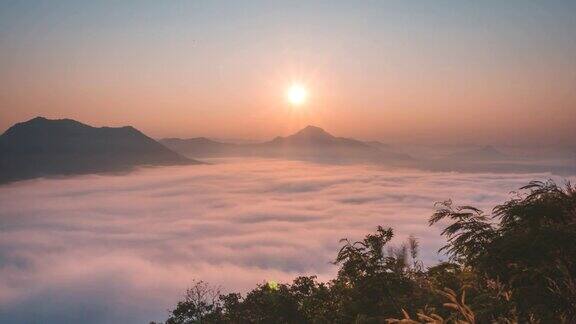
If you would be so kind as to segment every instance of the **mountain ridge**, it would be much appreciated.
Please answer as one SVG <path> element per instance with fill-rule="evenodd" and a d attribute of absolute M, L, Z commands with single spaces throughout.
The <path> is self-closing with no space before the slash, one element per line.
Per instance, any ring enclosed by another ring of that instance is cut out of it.
<path fill-rule="evenodd" d="M 184 155 L 195 157 L 255 156 L 323 160 L 330 160 L 338 162 L 347 161 L 374 161 L 411 160 L 412 158 L 406 154 L 395 152 L 390 149 L 382 149 L 355 139 L 335 136 L 317 126 L 309 125 L 294 133 L 286 136 L 277 136 L 268 141 L 250 144 L 236 144 L 220 142 L 201 137 L 185 139 L 168 138 L 159 140 L 168 147 Z"/>
<path fill-rule="evenodd" d="M 115 171 L 126 171 L 138 166 L 168 165 L 183 164 L 196 164 L 200 162 L 185 157 L 173 151 L 131 126 L 117 127 L 95 127 L 70 119 L 49 119 L 42 117 L 37 117 L 27 121 L 18 123 L 6 130 L 0 137 L 0 183 L 53 175 L 82 174 Z"/>
<path fill-rule="evenodd" d="M 509 158 L 508 155 L 500 151 L 492 145 L 486 145 L 479 147 L 459 152 L 453 153 L 447 156 L 448 159 L 452 159 L 456 158 L 460 159 L 479 160 L 500 160 Z"/>

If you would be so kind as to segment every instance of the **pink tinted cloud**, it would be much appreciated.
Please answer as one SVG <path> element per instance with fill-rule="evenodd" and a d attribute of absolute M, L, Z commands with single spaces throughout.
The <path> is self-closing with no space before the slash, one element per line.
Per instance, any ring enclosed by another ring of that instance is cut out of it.
<path fill-rule="evenodd" d="M 473 205 L 487 210 L 508 197 L 510 192 L 531 180 L 549 178 L 548 174 L 481 174 L 435 173 L 413 170 L 394 170 L 383 167 L 360 165 L 327 165 L 275 160 L 215 160 L 213 165 L 143 169 L 126 175 L 97 175 L 27 181 L 0 187 L 0 310 L 0 321 L 19 322 L 39 317 L 44 322 L 73 321 L 93 313 L 92 322 L 142 322 L 165 319 L 167 309 L 173 305 L 193 279 L 204 280 L 223 287 L 224 291 L 245 291 L 265 280 L 287 281 L 298 275 L 318 274 L 321 279 L 330 279 L 337 269 L 331 264 L 342 237 L 358 239 L 380 225 L 393 227 L 397 235 L 396 244 L 412 233 L 421 241 L 423 259 L 428 265 L 443 257 L 435 253 L 443 242 L 438 229 L 427 227 L 427 219 L 434 212 L 433 202 L 452 198 L 456 203 Z"/>

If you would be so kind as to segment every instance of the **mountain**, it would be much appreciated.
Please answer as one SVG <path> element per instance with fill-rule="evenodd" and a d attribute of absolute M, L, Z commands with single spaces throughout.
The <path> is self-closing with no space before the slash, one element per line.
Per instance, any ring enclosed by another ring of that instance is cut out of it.
<path fill-rule="evenodd" d="M 502 173 L 541 173 L 548 172 L 560 175 L 570 175 L 576 173 L 576 164 L 573 159 L 568 158 L 560 159 L 535 158 L 532 156 L 526 156 L 508 155 L 491 146 L 484 146 L 478 148 L 466 150 L 450 154 L 440 158 L 424 160 L 420 160 L 417 166 L 418 168 L 436 171 L 479 172 Z"/>
<path fill-rule="evenodd" d="M 491 160 L 500 160 L 509 158 L 508 156 L 492 146 L 488 145 L 482 147 L 460 152 L 458 152 L 451 154 L 446 158 L 451 159 L 455 159 L 476 160 L 482 160 L 486 161 Z"/>
<path fill-rule="evenodd" d="M 38 117 L 31 120 L 16 124 L 10 128 L 0 136 L 0 183 L 4 182 L 50 175 L 59 175 L 128 170 L 136 166 L 151 165 L 168 165 L 198 163 L 170 150 L 161 144 L 150 138 L 131 126 L 114 128 L 110 127 L 92 127 L 70 119 L 50 120 L 42 117 Z"/>
<path fill-rule="evenodd" d="M 384 150 L 388 150 L 392 149 L 392 146 L 388 144 L 383 143 L 378 141 L 365 141 L 364 143 L 370 146 L 374 147 L 378 149 Z"/>
<path fill-rule="evenodd" d="M 407 155 L 387 150 L 383 150 L 358 140 L 334 136 L 317 126 L 308 126 L 293 134 L 285 137 L 279 136 L 267 142 L 252 144 L 233 144 L 219 142 L 204 138 L 178 139 L 164 139 L 160 141 L 166 146 L 182 154 L 193 157 L 236 156 L 247 156 L 301 159 L 330 162 L 365 161 L 381 162 L 386 161 L 406 161 L 412 159 Z"/>
<path fill-rule="evenodd" d="M 228 154 L 240 146 L 236 144 L 224 143 L 216 141 L 203 137 L 199 137 L 195 138 L 186 139 L 174 138 L 168 138 L 160 140 L 160 142 L 170 149 L 185 155 L 195 157 L 214 157 Z"/>
<path fill-rule="evenodd" d="M 315 147 L 321 146 L 322 147 L 338 147 L 357 148 L 359 147 L 366 148 L 370 147 L 361 141 L 340 137 L 336 137 L 330 134 L 321 128 L 314 126 L 308 126 L 292 135 L 284 137 L 277 137 L 270 142 L 264 143 L 264 145 L 281 146 L 304 147 L 310 146 Z"/>

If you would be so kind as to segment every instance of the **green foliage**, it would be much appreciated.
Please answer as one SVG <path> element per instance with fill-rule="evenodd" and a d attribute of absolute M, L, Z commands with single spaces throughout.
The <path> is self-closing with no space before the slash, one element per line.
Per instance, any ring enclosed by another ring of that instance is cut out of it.
<path fill-rule="evenodd" d="M 524 191 L 505 203 L 495 207 L 491 218 L 483 216 L 479 210 L 469 207 L 452 208 L 450 203 L 445 204 L 431 219 L 431 225 L 445 218 L 453 222 L 444 229 L 443 234 L 447 236 L 449 242 L 444 248 L 451 256 L 455 260 L 474 269 L 488 288 L 491 286 L 509 294 L 510 313 L 514 313 L 521 322 L 537 319 L 543 321 L 555 321 L 561 318 L 576 320 L 576 190 L 569 183 L 563 189 L 552 182 L 533 182 L 521 188 Z"/>
<path fill-rule="evenodd" d="M 197 281 L 187 290 L 183 301 L 178 302 L 177 307 L 173 310 L 171 315 L 165 324 L 181 324 L 209 322 L 214 318 L 214 314 L 220 311 L 221 307 L 219 290 L 214 288 L 202 281 Z"/>
<path fill-rule="evenodd" d="M 413 237 L 398 247 L 388 245 L 394 234 L 391 228 L 378 227 L 376 233 L 367 235 L 363 240 L 354 242 L 344 239 L 334 262 L 339 268 L 337 277 L 326 283 L 318 282 L 315 277 L 299 277 L 289 284 L 262 284 L 243 296 L 236 294 L 221 295 L 218 290 L 198 281 L 188 290 L 184 300 L 178 303 L 166 323 L 454 323 L 549 323 L 576 323 L 576 190 L 568 183 L 564 189 L 551 182 L 531 182 L 514 198 L 494 208 L 491 217 L 471 206 L 454 206 L 451 201 L 440 203 L 437 212 L 430 218 L 430 225 L 445 224 L 442 233 L 448 242 L 442 249 L 450 258 L 450 262 L 444 262 L 426 269 L 418 259 L 418 241 Z"/>

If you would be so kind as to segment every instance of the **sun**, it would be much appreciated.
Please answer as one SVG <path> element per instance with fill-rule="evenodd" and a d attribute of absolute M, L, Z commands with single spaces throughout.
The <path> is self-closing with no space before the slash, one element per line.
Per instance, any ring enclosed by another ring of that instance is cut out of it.
<path fill-rule="evenodd" d="M 289 103 L 295 106 L 299 106 L 305 103 L 308 97 L 308 92 L 306 88 L 306 87 L 299 83 L 293 83 L 288 89 L 286 95 L 287 93 L 287 99 Z"/>

